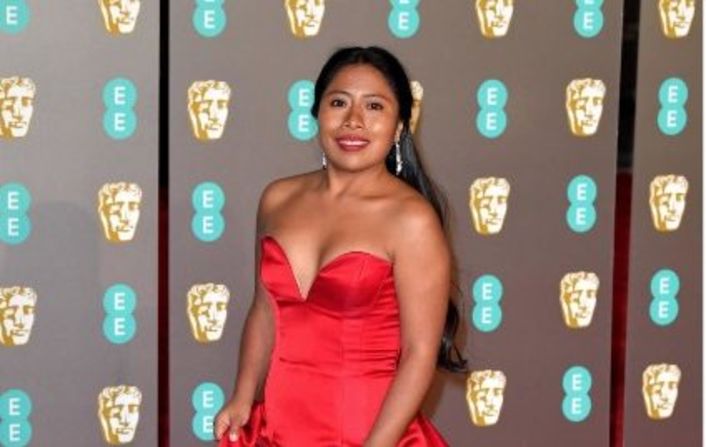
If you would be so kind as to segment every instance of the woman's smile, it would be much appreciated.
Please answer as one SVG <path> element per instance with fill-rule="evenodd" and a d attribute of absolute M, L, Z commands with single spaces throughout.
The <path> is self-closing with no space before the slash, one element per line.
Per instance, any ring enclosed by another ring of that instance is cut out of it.
<path fill-rule="evenodd" d="M 345 151 L 358 151 L 363 149 L 369 145 L 370 141 L 364 137 L 353 135 L 344 135 L 335 139 L 336 142 L 341 149 Z"/>

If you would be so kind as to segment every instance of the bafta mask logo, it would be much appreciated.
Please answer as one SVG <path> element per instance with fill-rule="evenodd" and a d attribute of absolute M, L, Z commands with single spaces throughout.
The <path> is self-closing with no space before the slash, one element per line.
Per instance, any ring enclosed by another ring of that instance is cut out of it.
<path fill-rule="evenodd" d="M 142 397 L 140 390 L 136 386 L 122 385 L 112 387 L 107 387 L 102 390 L 98 397 L 98 415 L 102 428 L 104 439 L 109 445 L 120 445 L 130 443 L 134 438 L 139 419 L 139 414 Z"/>
<path fill-rule="evenodd" d="M 514 8 L 514 0 L 476 0 L 476 11 L 480 30 L 483 36 L 487 38 L 498 38 L 506 35 L 510 26 Z"/>
<path fill-rule="evenodd" d="M 14 287 L 0 288 L 0 344 L 7 347 L 11 347 L 25 345 L 29 340 L 34 322 L 35 318 L 35 310 L 37 298 L 36 292 L 32 288 L 15 286 Z"/>
<path fill-rule="evenodd" d="M 198 342 L 205 343 L 216 341 L 221 338 L 227 317 L 227 307 L 230 297 L 230 293 L 226 286 L 219 284 L 208 283 L 206 284 L 197 284 L 192 286 L 187 295 L 187 312 L 191 327 L 193 336 Z"/>
<path fill-rule="evenodd" d="M 599 280 L 597 274 L 590 272 L 581 271 L 568 273 L 564 275 L 560 283 L 560 297 L 562 312 L 566 326 L 572 329 L 576 329 L 588 327 L 591 323 L 597 301 L 597 294 L 599 286 Z"/>
<path fill-rule="evenodd" d="M 686 204 L 686 197 L 688 189 L 688 180 L 683 176 L 670 174 L 655 177 L 650 184 L 650 206 L 653 223 L 656 230 L 663 232 L 674 231 L 678 229 L 681 223 Z"/>
<path fill-rule="evenodd" d="M 98 196 L 99 200 L 98 211 L 106 239 L 111 242 L 122 242 L 131 241 L 135 234 L 140 215 L 140 205 L 142 197 L 142 191 L 136 183 L 120 182 L 115 183 L 106 183 L 99 191 Z"/>
<path fill-rule="evenodd" d="M 507 211 L 510 188 L 509 182 L 505 178 L 488 177 L 476 179 L 469 188 L 470 196 L 469 205 L 475 230 L 482 235 L 496 234 L 501 231 Z"/>
<path fill-rule="evenodd" d="M 410 122 L 410 131 L 415 134 L 421 113 L 422 100 L 423 100 L 424 91 L 423 87 L 418 81 L 414 80 L 410 84 L 413 99 Z"/>
<path fill-rule="evenodd" d="M 681 377 L 681 370 L 676 364 L 651 364 L 644 370 L 643 375 L 642 391 L 647 413 L 650 418 L 656 420 L 666 419 L 672 416 L 676 403 L 678 395 L 678 390 Z"/>
<path fill-rule="evenodd" d="M 0 78 L 0 137 L 10 139 L 24 137 L 28 131 L 33 112 L 33 103 L 36 91 L 35 85 L 30 78 L 15 76 L 8 78 Z"/>
<path fill-rule="evenodd" d="M 571 132 L 577 136 L 589 136 L 595 134 L 599 125 L 603 109 L 603 103 L 606 91 L 605 85 L 602 80 L 586 78 L 572 80 L 568 85 L 566 89 L 566 106 Z"/>
<path fill-rule="evenodd" d="M 659 0 L 659 9 L 662 26 L 662 30 L 665 36 L 673 39 L 685 37 L 689 34 L 690 28 L 695 15 L 695 0 Z"/>
<path fill-rule="evenodd" d="M 506 376 L 502 371 L 496 370 L 482 370 L 471 373 L 467 380 L 467 386 L 466 399 L 469 407 L 471 419 L 474 425 L 481 427 L 490 426 L 496 424 L 499 420 L 504 398 L 504 392 L 506 385 Z"/>
<path fill-rule="evenodd" d="M 188 107 L 190 119 L 194 136 L 200 140 L 213 140 L 221 138 L 225 127 L 228 114 L 228 107 L 230 99 L 231 90 L 228 84 L 222 81 L 208 80 L 206 81 L 197 81 L 193 82 L 188 91 Z"/>
<path fill-rule="evenodd" d="M 284 0 L 285 7 L 289 20 L 291 32 L 295 36 L 301 38 L 311 37 L 318 34 L 323 18 L 325 10 L 325 0 Z"/>
<path fill-rule="evenodd" d="M 111 34 L 127 34 L 132 32 L 135 27 L 141 4 L 140 0 L 98 0 L 101 10 L 106 30 Z"/>

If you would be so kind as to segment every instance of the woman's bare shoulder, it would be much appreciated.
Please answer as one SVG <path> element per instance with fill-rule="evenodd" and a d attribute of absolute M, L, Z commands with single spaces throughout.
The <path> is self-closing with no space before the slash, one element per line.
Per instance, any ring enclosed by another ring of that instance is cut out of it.
<path fill-rule="evenodd" d="M 320 175 L 318 171 L 312 171 L 304 173 L 272 180 L 263 190 L 260 198 L 259 213 L 262 216 L 266 216 L 276 209 L 282 204 L 287 202 L 307 188 Z"/>
<path fill-rule="evenodd" d="M 394 217 L 396 232 L 399 236 L 400 242 L 408 242 L 427 235 L 434 234 L 438 236 L 444 233 L 442 222 L 436 210 L 429 200 L 409 185 L 406 184 L 394 193 L 395 197 L 390 215 Z"/>

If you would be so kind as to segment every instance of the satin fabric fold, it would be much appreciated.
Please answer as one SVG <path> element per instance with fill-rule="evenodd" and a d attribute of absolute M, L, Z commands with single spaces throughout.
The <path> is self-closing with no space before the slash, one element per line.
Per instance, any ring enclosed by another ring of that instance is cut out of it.
<path fill-rule="evenodd" d="M 254 404 L 248 423 L 241 430 L 240 439 L 232 444 L 225 435 L 218 446 L 223 447 L 347 447 L 361 446 L 373 425 L 396 371 L 400 353 L 400 327 L 392 264 L 381 257 L 362 251 L 352 251 L 341 254 L 321 267 L 304 297 L 300 290 L 285 250 L 272 236 L 261 238 L 260 276 L 274 310 L 276 328 L 275 343 L 265 386 L 264 401 Z M 412 420 L 397 447 L 445 447 L 449 446 L 428 419 L 420 413 Z"/>

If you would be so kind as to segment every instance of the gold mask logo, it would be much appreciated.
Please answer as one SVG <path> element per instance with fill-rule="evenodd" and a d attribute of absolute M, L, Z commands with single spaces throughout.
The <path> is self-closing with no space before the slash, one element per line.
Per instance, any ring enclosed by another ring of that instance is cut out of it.
<path fill-rule="evenodd" d="M 323 20 L 325 9 L 325 0 L 284 0 L 284 4 L 289 21 L 291 33 L 295 36 L 301 38 L 311 37 L 318 34 Z"/>
<path fill-rule="evenodd" d="M 568 328 L 575 329 L 590 327 L 597 301 L 597 294 L 599 286 L 599 278 L 595 273 L 591 272 L 580 271 L 568 273 L 564 275 L 560 283 L 560 301 L 565 324 Z"/>
<path fill-rule="evenodd" d="M 671 174 L 656 176 L 650 184 L 650 206 L 653 224 L 657 231 L 666 232 L 677 230 L 680 226 L 685 209 L 686 203 L 686 197 L 688 189 L 688 181 L 684 176 Z"/>
<path fill-rule="evenodd" d="M 98 416 L 102 429 L 103 435 L 105 442 L 111 445 L 120 445 L 132 442 L 138 425 L 140 408 L 142 399 L 142 395 L 140 391 L 137 387 L 128 385 L 119 385 L 111 387 L 105 387 L 98 396 Z"/>
<path fill-rule="evenodd" d="M 686 37 L 689 33 L 695 14 L 695 0 L 659 0 L 658 4 L 663 32 L 666 37 L 673 39 Z"/>
<path fill-rule="evenodd" d="M 228 108 L 231 94 L 231 90 L 227 82 L 212 80 L 193 82 L 188 91 L 188 110 L 194 136 L 201 141 L 220 139 L 224 131 L 228 115 Z"/>
<path fill-rule="evenodd" d="M 475 230 L 480 234 L 485 235 L 496 234 L 501 231 L 507 213 L 508 201 L 510 190 L 510 184 L 506 179 L 493 177 L 477 178 L 469 188 L 469 205 Z"/>
<path fill-rule="evenodd" d="M 642 391 L 648 417 L 655 420 L 667 419 L 672 416 L 677 401 L 679 385 L 681 377 L 681 370 L 677 365 L 664 363 L 650 365 L 643 371 Z"/>
<path fill-rule="evenodd" d="M 574 79 L 567 85 L 566 92 L 566 106 L 570 128 L 573 135 L 578 136 L 589 136 L 595 134 L 599 126 L 602 113 L 606 89 L 605 85 L 602 80 L 586 78 L 584 79 Z"/>
<path fill-rule="evenodd" d="M 187 314 L 191 327 L 192 333 L 196 341 L 203 343 L 207 343 L 219 340 L 221 337 L 226 323 L 227 315 L 227 307 L 230 297 L 230 293 L 226 286 L 221 284 L 205 283 L 207 284 L 196 284 L 191 287 L 187 295 Z"/>
<path fill-rule="evenodd" d="M 34 323 L 37 298 L 36 292 L 30 287 L 13 286 L 13 287 L 0 287 L 0 344 L 7 347 L 11 347 L 24 345 L 28 343 Z"/>
<path fill-rule="evenodd" d="M 24 137 L 28 133 L 34 107 L 33 104 L 36 92 L 36 87 L 34 83 L 30 78 L 15 76 L 7 78 L 0 78 L 0 137 L 11 139 Z"/>
<path fill-rule="evenodd" d="M 479 427 L 484 427 L 493 425 L 497 423 L 500 417 L 504 398 L 504 393 L 506 386 L 506 376 L 502 371 L 496 370 L 484 370 L 472 372 L 467 379 L 466 398 L 470 413 L 471 419 L 473 424 Z"/>
<path fill-rule="evenodd" d="M 424 92 L 423 87 L 420 82 L 414 80 L 410 82 L 410 87 L 412 95 L 413 100 L 410 121 L 410 129 L 413 134 L 415 133 L 418 125 L 421 112 L 422 103 Z"/>
<path fill-rule="evenodd" d="M 105 237 L 109 242 L 126 242 L 133 240 L 140 216 L 140 207 L 142 196 L 142 191 L 136 183 L 122 182 L 104 184 L 98 193 L 98 212 L 102 225 Z"/>
<path fill-rule="evenodd" d="M 514 0 L 476 0 L 476 12 L 481 33 L 485 38 L 496 38 L 505 36 L 509 29 L 514 9 Z"/>
<path fill-rule="evenodd" d="M 134 30 L 140 10 L 141 3 L 140 0 L 98 0 L 103 18 L 105 27 L 108 32 L 115 35 L 128 34 Z"/>

